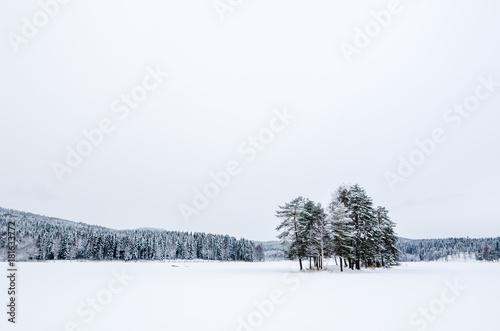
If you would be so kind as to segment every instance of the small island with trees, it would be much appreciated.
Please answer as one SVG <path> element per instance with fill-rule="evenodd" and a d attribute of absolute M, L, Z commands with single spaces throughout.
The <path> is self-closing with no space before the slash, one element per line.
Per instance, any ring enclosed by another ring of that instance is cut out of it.
<path fill-rule="evenodd" d="M 334 257 L 342 272 L 345 267 L 358 270 L 362 267 L 387 267 L 397 263 L 399 252 L 397 248 L 398 237 L 395 232 L 395 223 L 389 218 L 387 209 L 383 207 L 373 207 L 372 200 L 359 184 L 340 186 L 335 192 L 326 210 L 320 204 L 303 197 L 296 198 L 277 209 L 276 216 L 282 221 L 276 229 L 280 232 L 278 237 L 285 248 L 285 256 L 289 259 L 298 259 L 300 270 L 304 270 L 303 259 L 309 259 L 309 269 L 324 270 L 323 259 Z"/>

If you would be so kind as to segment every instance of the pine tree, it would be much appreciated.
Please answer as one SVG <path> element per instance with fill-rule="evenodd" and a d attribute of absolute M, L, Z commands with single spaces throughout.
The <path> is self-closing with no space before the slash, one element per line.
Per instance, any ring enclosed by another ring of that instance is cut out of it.
<path fill-rule="evenodd" d="M 495 249 L 491 252 L 492 260 L 497 260 L 497 262 L 500 258 L 500 242 L 498 241 L 497 240 L 495 247 Z"/>
<path fill-rule="evenodd" d="M 351 186 L 346 196 L 346 206 L 350 212 L 349 215 L 354 223 L 354 238 L 353 242 L 354 252 L 354 261 L 356 269 L 359 270 L 361 265 L 361 261 L 365 262 L 366 265 L 375 258 L 375 251 L 376 247 L 374 230 L 375 224 L 374 212 L 371 198 L 368 196 L 363 188 L 357 184 Z M 351 269 L 353 266 L 351 262 Z"/>
<path fill-rule="evenodd" d="M 353 247 L 351 246 L 354 234 L 354 224 L 352 220 L 348 215 L 348 209 L 340 202 L 334 198 L 330 203 L 328 207 L 328 223 L 327 228 L 332 244 L 333 251 L 339 258 L 341 272 L 343 272 L 343 263 L 348 259 L 352 259 L 353 255 Z"/>
<path fill-rule="evenodd" d="M 387 209 L 380 206 L 376 208 L 376 217 L 377 221 L 381 234 L 380 242 L 381 248 L 380 256 L 381 260 L 381 265 L 383 268 L 387 264 L 394 264 L 397 260 L 399 255 L 399 251 L 397 247 L 398 238 L 394 230 L 396 224 L 390 220 Z"/>
<path fill-rule="evenodd" d="M 255 253 L 254 251 L 255 259 L 256 261 L 261 262 L 265 261 L 265 257 L 263 248 L 261 244 L 258 244 L 255 248 Z"/>
<path fill-rule="evenodd" d="M 330 256 L 331 254 L 330 244 L 326 228 L 326 215 L 322 206 L 313 202 L 308 200 L 305 205 L 304 210 L 304 225 L 305 233 L 303 237 L 306 238 L 306 254 L 314 259 L 314 264 L 317 269 L 323 269 L 323 261 L 325 256 Z"/>
<path fill-rule="evenodd" d="M 329 257 L 333 254 L 333 250 L 332 243 L 330 239 L 329 234 L 327 230 L 327 216 L 323 207 L 318 203 L 316 206 L 314 216 L 316 220 L 314 229 L 315 233 L 315 239 L 317 247 L 320 254 L 318 260 L 320 269 L 324 268 L 323 264 L 325 257 Z"/>
<path fill-rule="evenodd" d="M 302 240 L 304 248 L 304 254 L 309 260 L 309 269 L 312 269 L 312 258 L 316 259 L 319 254 L 318 247 L 315 236 L 317 235 L 315 232 L 316 221 L 315 216 L 315 203 L 305 198 L 303 207 L 298 217 L 298 237 Z"/>
<path fill-rule="evenodd" d="M 277 231 L 281 231 L 278 237 L 284 247 L 287 247 L 287 257 L 290 259 L 298 258 L 299 262 L 300 270 L 303 270 L 302 259 L 305 255 L 305 244 L 304 239 L 300 236 L 303 232 L 299 223 L 299 220 L 303 215 L 305 199 L 303 197 L 299 197 L 286 204 L 283 206 L 279 206 L 279 210 L 275 212 L 277 217 L 283 221 L 280 224 L 276 229 Z"/>

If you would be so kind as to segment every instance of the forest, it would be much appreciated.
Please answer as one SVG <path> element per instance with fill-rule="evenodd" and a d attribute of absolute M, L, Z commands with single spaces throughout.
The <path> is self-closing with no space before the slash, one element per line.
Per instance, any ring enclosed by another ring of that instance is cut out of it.
<path fill-rule="evenodd" d="M 413 239 L 399 238 L 397 246 L 401 253 L 399 261 L 404 262 L 437 261 L 473 260 L 484 261 L 499 261 L 500 257 L 500 237 L 495 238 L 457 238 L 435 239 Z"/>
<path fill-rule="evenodd" d="M 371 208 L 369 202 L 360 204 L 367 196 L 360 187 L 354 189 L 359 198 L 349 197 L 348 187 L 342 187 L 337 190 L 326 210 L 317 204 L 304 198 L 298 198 L 280 208 L 277 213 L 280 220 L 280 241 L 258 242 L 221 235 L 170 231 L 154 229 L 116 230 L 13 210 L 0 208 L 0 262 L 7 259 L 7 220 L 16 221 L 16 260 L 21 261 L 66 260 L 119 260 L 123 261 L 193 259 L 225 261 L 277 261 L 289 258 L 300 261 L 309 259 L 311 268 L 321 269 L 325 258 L 333 257 L 337 263 L 342 260 L 344 266 L 357 269 L 357 258 L 360 266 L 385 266 L 399 262 L 474 260 L 483 261 L 500 261 L 500 237 L 484 238 L 409 239 L 395 237 L 394 224 L 389 218 L 387 210 L 383 207 Z M 346 204 L 350 205 L 354 213 L 350 212 Z M 295 233 L 295 238 L 289 238 Z M 356 216 L 358 224 L 356 229 Z"/>
<path fill-rule="evenodd" d="M 7 241 L 7 222 L 15 220 L 16 228 L 16 260 L 20 261 L 39 260 L 91 260 L 98 261 L 121 260 L 125 261 L 150 260 L 196 259 L 226 261 L 254 261 L 254 253 L 259 259 L 263 259 L 262 247 L 246 239 L 238 239 L 225 235 L 181 232 L 153 229 L 115 230 L 83 223 L 79 223 L 18 211 L 0 208 L 0 259 L 6 259 Z"/>

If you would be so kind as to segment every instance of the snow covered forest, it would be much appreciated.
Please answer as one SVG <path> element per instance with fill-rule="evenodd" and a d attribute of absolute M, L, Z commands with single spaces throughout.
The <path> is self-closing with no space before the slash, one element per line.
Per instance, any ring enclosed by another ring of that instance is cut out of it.
<path fill-rule="evenodd" d="M 195 259 L 229 261 L 254 261 L 255 250 L 263 256 L 262 247 L 254 245 L 251 241 L 244 239 L 238 239 L 225 235 L 217 235 L 202 233 L 177 232 L 153 229 L 121 230 L 115 230 L 83 223 L 79 223 L 18 211 L 0 208 L 0 259 L 5 261 L 7 256 L 7 221 L 16 221 L 16 240 L 17 244 L 16 257 L 17 261 L 40 260 L 140 260 Z"/>
<path fill-rule="evenodd" d="M 401 253 L 399 261 L 404 262 L 435 261 L 440 260 L 448 261 L 461 260 L 499 261 L 500 257 L 500 237 L 495 238 L 481 238 L 477 239 L 469 238 L 426 239 L 411 239 L 399 238 L 397 246 Z"/>
<path fill-rule="evenodd" d="M 281 232 L 278 237 L 286 249 L 286 257 L 290 259 L 298 259 L 300 270 L 303 269 L 302 259 L 309 258 L 309 268 L 312 269 L 313 261 L 315 269 L 323 269 L 323 259 L 330 257 L 338 257 L 341 272 L 346 267 L 359 270 L 361 266 L 370 267 L 381 267 L 388 266 L 397 262 L 399 252 L 396 247 L 397 237 L 394 230 L 396 224 L 390 220 L 387 210 L 383 207 L 373 207 L 372 200 L 361 186 L 357 184 L 350 186 L 341 186 L 336 190 L 326 210 L 320 204 L 304 198 L 299 197 L 279 208 L 275 215 L 283 221 L 276 229 Z"/>
<path fill-rule="evenodd" d="M 290 250 L 290 240 L 283 243 L 278 241 L 258 242 L 221 235 L 167 231 L 156 229 L 116 230 L 13 210 L 0 208 L 0 261 L 6 260 L 7 222 L 9 218 L 16 221 L 17 247 L 17 261 L 40 260 L 136 260 L 195 259 L 229 261 L 278 261 L 288 257 L 295 258 L 297 245 Z M 321 266 L 321 251 L 323 247 L 323 257 L 335 256 L 344 258 L 344 265 L 349 266 L 349 257 L 355 256 L 352 238 L 357 235 L 353 230 L 351 217 L 345 217 L 346 210 L 333 199 L 326 211 L 307 199 L 302 198 L 296 205 L 302 209 L 300 217 L 297 209 L 298 224 L 302 240 L 301 259 L 311 258 L 311 264 L 318 268 Z M 402 262 L 471 260 L 490 261 L 500 261 L 500 237 L 497 238 L 478 238 L 416 239 L 397 238 L 396 248 L 399 253 L 397 261 Z M 388 217 L 385 210 L 376 208 L 373 215 L 377 221 L 381 216 Z M 380 255 L 379 266 L 385 256 L 384 264 L 395 262 L 395 256 L 391 257 L 386 255 Z M 312 237 L 319 232 L 325 231 L 325 237 Z M 339 246 L 348 250 L 339 256 Z M 380 235 L 380 226 L 375 226 L 373 230 Z M 366 265 L 377 265 L 377 260 L 370 261 Z M 373 243 L 370 238 L 361 248 Z M 344 238 L 339 236 L 346 231 L 349 236 Z M 316 209 L 316 214 L 308 212 Z M 390 235 L 391 229 L 385 228 Z M 363 262 L 367 255 L 363 253 Z M 360 230 L 359 235 L 365 236 Z"/>

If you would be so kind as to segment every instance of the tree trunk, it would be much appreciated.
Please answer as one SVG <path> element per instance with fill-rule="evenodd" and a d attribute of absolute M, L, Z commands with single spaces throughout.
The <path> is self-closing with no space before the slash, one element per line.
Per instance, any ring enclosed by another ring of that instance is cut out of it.
<path fill-rule="evenodd" d="M 343 262 L 341 257 L 339 257 L 340 261 L 340 269 L 342 273 L 343 271 Z"/>
<path fill-rule="evenodd" d="M 321 250 L 321 254 L 320 265 L 321 269 L 323 269 L 323 265 L 324 251 L 322 246 Z"/>
<path fill-rule="evenodd" d="M 355 215 L 355 220 L 354 218 L 355 223 L 355 227 L 357 235 L 356 236 L 355 242 L 356 242 L 355 248 L 356 252 L 355 254 L 356 258 L 356 269 L 359 270 L 360 270 L 360 254 L 359 250 L 361 245 L 360 244 L 360 240 L 361 240 L 359 232 L 359 216 L 357 215 Z"/>
<path fill-rule="evenodd" d="M 297 227 L 296 216 L 294 213 L 294 226 L 295 232 L 297 243 L 299 243 L 298 232 Z M 299 249 L 298 253 L 300 269 L 301 270 L 303 269 L 302 264 L 302 262 L 300 254 L 300 250 Z"/>

